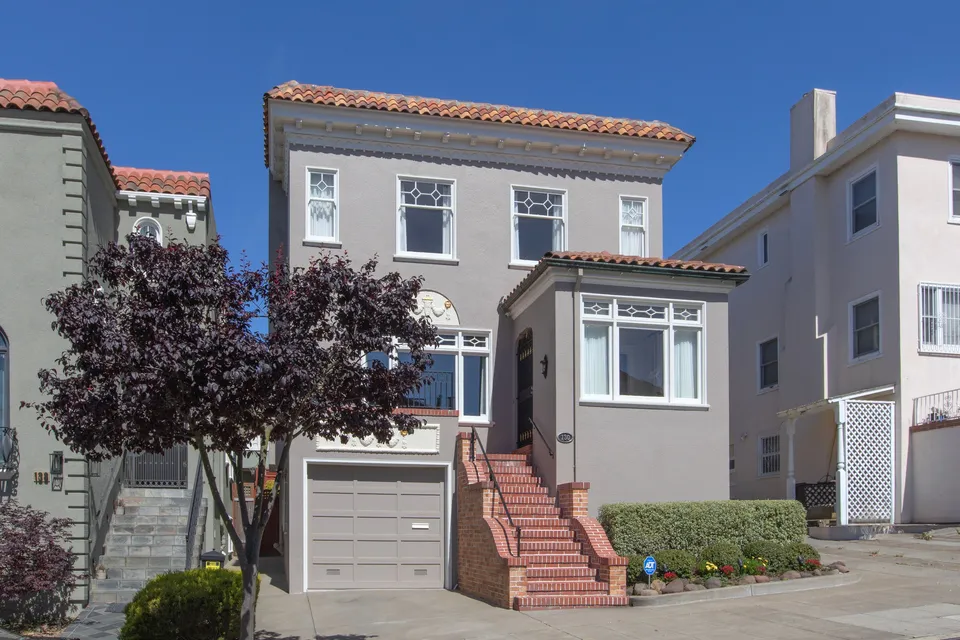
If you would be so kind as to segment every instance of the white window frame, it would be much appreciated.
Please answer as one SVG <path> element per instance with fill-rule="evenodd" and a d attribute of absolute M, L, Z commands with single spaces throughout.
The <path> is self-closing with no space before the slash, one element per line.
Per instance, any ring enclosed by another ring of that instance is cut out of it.
<path fill-rule="evenodd" d="M 956 184 L 954 180 L 954 166 L 960 166 L 960 156 L 951 156 L 948 160 L 947 166 L 948 168 L 948 183 L 949 187 L 948 196 L 948 223 L 953 224 L 960 224 L 960 211 L 954 210 L 954 191 L 960 191 L 960 184 Z"/>
<path fill-rule="evenodd" d="M 594 403 L 639 406 L 660 405 L 695 407 L 708 407 L 707 401 L 706 306 L 704 301 L 590 294 L 580 294 L 580 318 L 579 337 L 581 355 L 585 341 L 585 328 L 589 325 L 608 326 L 608 394 L 586 394 L 583 388 L 585 376 L 585 359 L 580 357 L 581 379 L 579 393 L 581 403 Z M 619 327 L 664 330 L 664 397 L 621 395 L 619 387 Z M 675 366 L 674 343 L 673 335 L 676 329 L 698 329 L 698 358 L 697 384 L 699 398 L 694 399 L 674 397 L 673 375 Z M 666 319 L 660 320 L 616 317 L 617 302 L 631 304 L 666 305 Z M 699 309 L 699 320 L 694 322 L 675 320 L 673 316 L 674 307 L 695 307 Z M 584 304 L 590 301 L 609 302 L 609 314 L 604 316 L 582 314 Z"/>
<path fill-rule="evenodd" d="M 864 362 L 877 358 L 883 355 L 883 323 L 882 316 L 883 310 L 882 295 L 880 291 L 875 291 L 852 301 L 848 305 L 848 340 L 849 346 L 848 350 L 849 362 L 850 365 L 858 364 Z M 878 351 L 858 356 L 855 355 L 855 317 L 854 311 L 855 307 L 876 297 L 878 301 Z"/>
<path fill-rule="evenodd" d="M 782 466 L 782 441 L 781 434 L 777 433 L 768 433 L 758 435 L 757 440 L 757 476 L 760 478 L 780 477 Z M 777 458 L 777 471 L 773 472 L 763 472 L 763 463 L 765 458 Z M 776 452 L 764 453 L 764 441 L 772 439 L 777 438 L 777 448 Z"/>
<path fill-rule="evenodd" d="M 158 234 L 157 239 L 158 244 L 163 245 L 163 227 L 157 219 L 151 216 L 144 216 L 137 219 L 132 227 L 133 233 L 139 235 L 139 228 L 141 224 L 146 223 L 156 228 Z"/>
<path fill-rule="evenodd" d="M 493 369 L 492 350 L 492 334 L 491 330 L 464 328 L 457 326 L 436 326 L 437 334 L 456 334 L 456 345 L 441 345 L 424 349 L 427 353 L 448 354 L 455 355 L 456 403 L 460 423 L 483 425 L 491 424 L 492 376 Z M 464 415 L 464 356 L 477 355 L 486 356 L 486 365 L 484 385 L 485 391 L 484 405 L 486 411 L 481 415 Z M 389 367 L 394 368 L 400 352 L 406 351 L 405 345 L 394 341 L 387 356 Z M 464 344 L 464 336 L 483 336 L 486 340 L 486 347 L 473 347 Z"/>
<path fill-rule="evenodd" d="M 623 243 L 623 231 L 625 227 L 635 229 L 640 229 L 642 237 L 640 256 L 645 257 L 649 255 L 648 233 L 649 211 L 649 199 L 644 196 L 636 196 L 620 194 L 618 201 L 619 208 L 618 215 L 619 224 L 618 231 L 620 254 L 625 254 Z M 639 225 L 626 223 L 623 218 L 623 205 L 624 201 L 634 201 L 642 203 L 642 210 L 643 222 Z"/>
<path fill-rule="evenodd" d="M 420 262 L 457 263 L 457 191 L 455 179 L 412 175 L 408 174 L 398 174 L 396 181 L 396 234 L 395 257 L 408 259 Z M 415 181 L 430 182 L 449 185 L 451 189 L 450 253 L 432 253 L 401 251 L 402 236 L 405 232 L 401 212 L 404 206 L 401 187 L 401 181 Z"/>
<path fill-rule="evenodd" d="M 880 190 L 881 184 L 879 178 L 878 164 L 873 164 L 847 181 L 846 188 L 847 216 L 847 239 L 848 243 L 860 238 L 879 228 L 881 222 L 880 207 L 881 202 L 880 195 Z M 872 224 L 854 233 L 853 190 L 854 185 L 869 176 L 871 173 L 875 173 L 875 180 L 876 190 L 874 198 L 876 205 L 876 221 Z"/>
<path fill-rule="evenodd" d="M 779 388 L 779 361 L 780 347 L 778 334 L 756 342 L 757 380 L 758 393 L 763 393 L 775 390 Z M 775 385 L 763 386 L 762 368 L 763 366 L 762 353 L 762 348 L 765 344 L 775 340 L 777 344 L 776 358 L 778 376 L 777 374 L 778 381 Z"/>
<path fill-rule="evenodd" d="M 760 231 L 757 237 L 757 250 L 758 270 L 763 268 L 769 264 L 769 256 L 770 252 L 769 239 L 769 230 L 765 228 Z M 765 242 L 767 246 L 763 246 Z"/>
<path fill-rule="evenodd" d="M 523 260 L 519 258 L 519 250 L 518 221 L 520 217 L 526 217 L 552 219 L 561 219 L 562 230 L 561 237 L 561 247 L 552 250 L 557 251 L 567 251 L 569 231 L 568 223 L 569 210 L 568 190 L 549 187 L 530 186 L 519 184 L 511 184 L 509 194 L 509 213 L 511 252 L 510 266 L 531 267 L 536 265 L 539 260 Z M 514 212 L 515 200 L 515 194 L 517 190 L 557 194 L 561 195 L 562 216 L 558 218 L 547 218 L 543 216 L 531 216 L 527 214 L 518 214 Z"/>
<path fill-rule="evenodd" d="M 306 166 L 305 174 L 304 238 L 305 242 L 317 243 L 321 246 L 332 246 L 336 248 L 340 248 L 340 205 L 339 201 L 340 189 L 340 170 L 328 167 Z M 310 236 L 310 202 L 313 198 L 310 193 L 311 187 L 310 177 L 312 172 L 323 173 L 331 173 L 334 177 L 334 196 L 332 200 L 334 205 L 333 236 Z"/>
<path fill-rule="evenodd" d="M 945 355 L 960 355 L 960 345 L 951 345 L 943 343 L 943 304 L 942 300 L 944 291 L 948 289 L 960 290 L 960 284 L 952 284 L 928 282 L 919 282 L 918 287 L 918 353 Z M 923 306 L 925 288 L 931 288 L 937 290 L 937 310 L 936 314 L 937 328 L 937 337 L 935 343 L 925 343 L 923 336 L 924 321 Z"/>

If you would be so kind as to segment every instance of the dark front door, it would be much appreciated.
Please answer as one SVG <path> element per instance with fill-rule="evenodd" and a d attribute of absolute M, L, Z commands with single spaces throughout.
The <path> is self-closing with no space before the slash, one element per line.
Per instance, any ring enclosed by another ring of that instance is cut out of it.
<path fill-rule="evenodd" d="M 522 333 L 518 341 L 517 348 L 517 448 L 532 444 L 533 432 L 532 422 L 533 412 L 533 403 L 532 399 L 534 370 L 533 365 L 533 338 L 532 331 L 528 329 Z"/>

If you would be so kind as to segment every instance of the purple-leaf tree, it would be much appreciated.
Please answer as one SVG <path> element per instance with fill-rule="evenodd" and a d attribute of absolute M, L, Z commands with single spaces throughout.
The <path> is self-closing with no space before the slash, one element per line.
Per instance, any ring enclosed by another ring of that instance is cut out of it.
<path fill-rule="evenodd" d="M 430 359 L 424 349 L 435 344 L 436 332 L 429 322 L 412 315 L 421 279 L 405 279 L 394 273 L 377 275 L 373 259 L 355 269 L 346 257 L 321 255 L 304 268 L 290 269 L 281 259 L 272 267 L 231 266 L 226 251 L 217 243 L 198 247 L 172 240 L 163 248 L 152 239 L 131 235 L 126 246 L 111 243 L 91 258 L 89 279 L 48 297 L 44 302 L 55 317 L 53 327 L 69 344 L 54 368 L 40 372 L 40 387 L 48 399 L 33 405 L 43 426 L 73 450 L 95 460 L 122 455 L 126 451 L 160 452 L 182 442 L 196 447 L 213 496 L 215 510 L 233 541 L 243 573 L 242 639 L 254 638 L 256 579 L 261 538 L 288 471 L 289 443 L 298 437 L 338 439 L 372 437 L 387 443 L 396 428 L 411 431 L 421 424 L 418 418 L 394 411 L 419 384 Z M 244 496 L 244 466 L 257 468 L 252 507 L 239 500 L 244 540 L 235 532 L 211 463 L 211 452 L 224 452 Z M 399 344 L 409 355 L 391 366 L 367 365 L 364 354 L 378 351 L 395 355 Z M 263 490 L 270 450 L 274 450 L 276 477 L 272 490 Z M 256 331 L 256 318 L 267 316 L 269 332 Z M 247 452 L 258 437 L 259 450 Z"/>

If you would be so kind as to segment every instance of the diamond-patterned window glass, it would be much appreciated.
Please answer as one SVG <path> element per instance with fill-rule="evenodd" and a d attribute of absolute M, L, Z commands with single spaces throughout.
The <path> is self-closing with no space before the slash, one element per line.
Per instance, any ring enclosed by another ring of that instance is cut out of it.
<path fill-rule="evenodd" d="M 449 183 L 412 179 L 401 179 L 400 184 L 400 242 L 399 251 L 403 252 L 437 254 L 452 256 L 453 238 L 453 185 Z"/>
<path fill-rule="evenodd" d="M 645 236 L 646 202 L 641 199 L 621 198 L 620 222 L 621 226 L 621 238 L 620 253 L 624 255 L 641 256 L 645 255 Z"/>
<path fill-rule="evenodd" d="M 463 347 L 468 348 L 486 348 L 488 345 L 488 339 L 486 335 L 479 335 L 463 334 Z"/>
<path fill-rule="evenodd" d="M 583 300 L 583 313 L 585 316 L 606 317 L 610 317 L 611 307 L 610 301 L 593 300 Z"/>
<path fill-rule="evenodd" d="M 638 320 L 667 320 L 667 309 L 666 305 L 661 305 L 641 303 L 625 303 L 617 302 L 617 316 L 621 318 L 630 318 Z"/>
<path fill-rule="evenodd" d="M 329 171 L 309 171 L 308 217 L 308 236 L 312 238 L 328 239 L 332 240 L 336 238 L 337 228 L 337 173 Z"/>
<path fill-rule="evenodd" d="M 439 333 L 437 336 L 437 342 L 438 346 L 445 347 L 457 347 L 457 333 Z"/>
<path fill-rule="evenodd" d="M 675 321 L 696 323 L 700 322 L 700 313 L 701 311 L 699 307 L 674 305 L 673 310 L 673 318 Z"/>
<path fill-rule="evenodd" d="M 539 260 L 546 252 L 563 250 L 566 244 L 564 226 L 564 194 L 558 193 L 525 189 L 514 189 L 513 194 L 513 256 L 514 260 L 534 261 Z"/>
<path fill-rule="evenodd" d="M 761 437 L 759 441 L 760 452 L 760 475 L 774 475 L 780 473 L 780 444 L 779 435 L 771 435 L 773 436 Z"/>

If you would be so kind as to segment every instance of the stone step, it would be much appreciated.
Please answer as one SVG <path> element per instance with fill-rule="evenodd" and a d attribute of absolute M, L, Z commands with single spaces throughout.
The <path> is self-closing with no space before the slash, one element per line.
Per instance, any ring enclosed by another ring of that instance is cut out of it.
<path fill-rule="evenodd" d="M 534 555 L 546 553 L 580 553 L 582 548 L 580 543 L 571 541 L 537 540 L 529 540 L 521 536 L 521 540 L 520 545 L 521 555 Z"/>
<path fill-rule="evenodd" d="M 124 506 L 124 516 L 178 516 L 189 517 L 190 504 L 182 506 L 162 506 L 140 505 Z"/>
<path fill-rule="evenodd" d="M 100 557 L 99 561 L 108 571 L 108 577 L 112 577 L 109 573 L 111 569 L 158 569 L 166 571 L 174 570 L 175 571 L 184 569 L 186 565 L 186 555 L 178 556 L 117 556 L 105 555 Z"/>
<path fill-rule="evenodd" d="M 595 579 L 597 575 L 597 570 L 588 566 L 587 567 L 577 566 L 561 566 L 557 567 L 541 566 L 529 566 L 526 571 L 527 581 L 540 580 L 546 580 L 583 579 L 588 578 Z"/>
<path fill-rule="evenodd" d="M 186 543 L 186 535 L 168 534 L 135 534 L 111 533 L 106 536 L 105 544 L 109 547 L 114 546 L 171 546 L 182 545 Z"/>
<path fill-rule="evenodd" d="M 624 596 L 599 595 L 535 595 L 519 596 L 514 599 L 513 608 L 519 611 L 541 610 L 567 608 L 587 608 L 602 607 L 629 606 L 629 597 Z"/>
<path fill-rule="evenodd" d="M 186 557 L 186 546 L 184 538 L 179 538 L 180 544 L 170 544 L 162 545 L 158 544 L 142 545 L 106 545 L 104 555 L 114 557 Z"/>
<path fill-rule="evenodd" d="M 145 497 L 168 498 L 189 498 L 190 494 L 188 489 L 180 488 L 149 488 L 129 487 L 125 486 L 121 488 L 120 497 Z"/>
<path fill-rule="evenodd" d="M 113 525 L 158 525 L 187 526 L 189 518 L 189 514 L 181 515 L 159 515 L 127 514 L 122 515 L 113 515 L 112 522 Z"/>
<path fill-rule="evenodd" d="M 121 603 L 130 603 L 139 590 L 122 590 L 100 591 L 91 588 L 90 598 L 90 602 L 94 604 Z"/>
<path fill-rule="evenodd" d="M 130 525 L 121 525 L 113 524 L 110 528 L 111 534 L 126 535 L 159 536 L 167 535 L 186 536 L 188 527 L 185 525 L 166 525 L 152 524 Z"/>
<path fill-rule="evenodd" d="M 121 498 L 125 507 L 140 506 L 172 506 L 185 507 L 189 508 L 192 501 L 190 497 L 150 497 L 128 496 Z"/>
<path fill-rule="evenodd" d="M 588 594 L 598 592 L 605 593 L 609 591 L 609 583 L 591 579 L 587 580 L 538 580 L 530 581 L 528 577 L 527 589 L 529 593 L 534 593 L 542 595 L 551 594 L 567 595 L 582 594 Z"/>
<path fill-rule="evenodd" d="M 557 568 L 562 567 L 575 567 L 573 566 L 586 567 L 589 565 L 589 558 L 581 554 L 533 553 L 535 554 L 522 554 L 525 559 L 528 568 L 535 566 L 540 566 Z"/>

